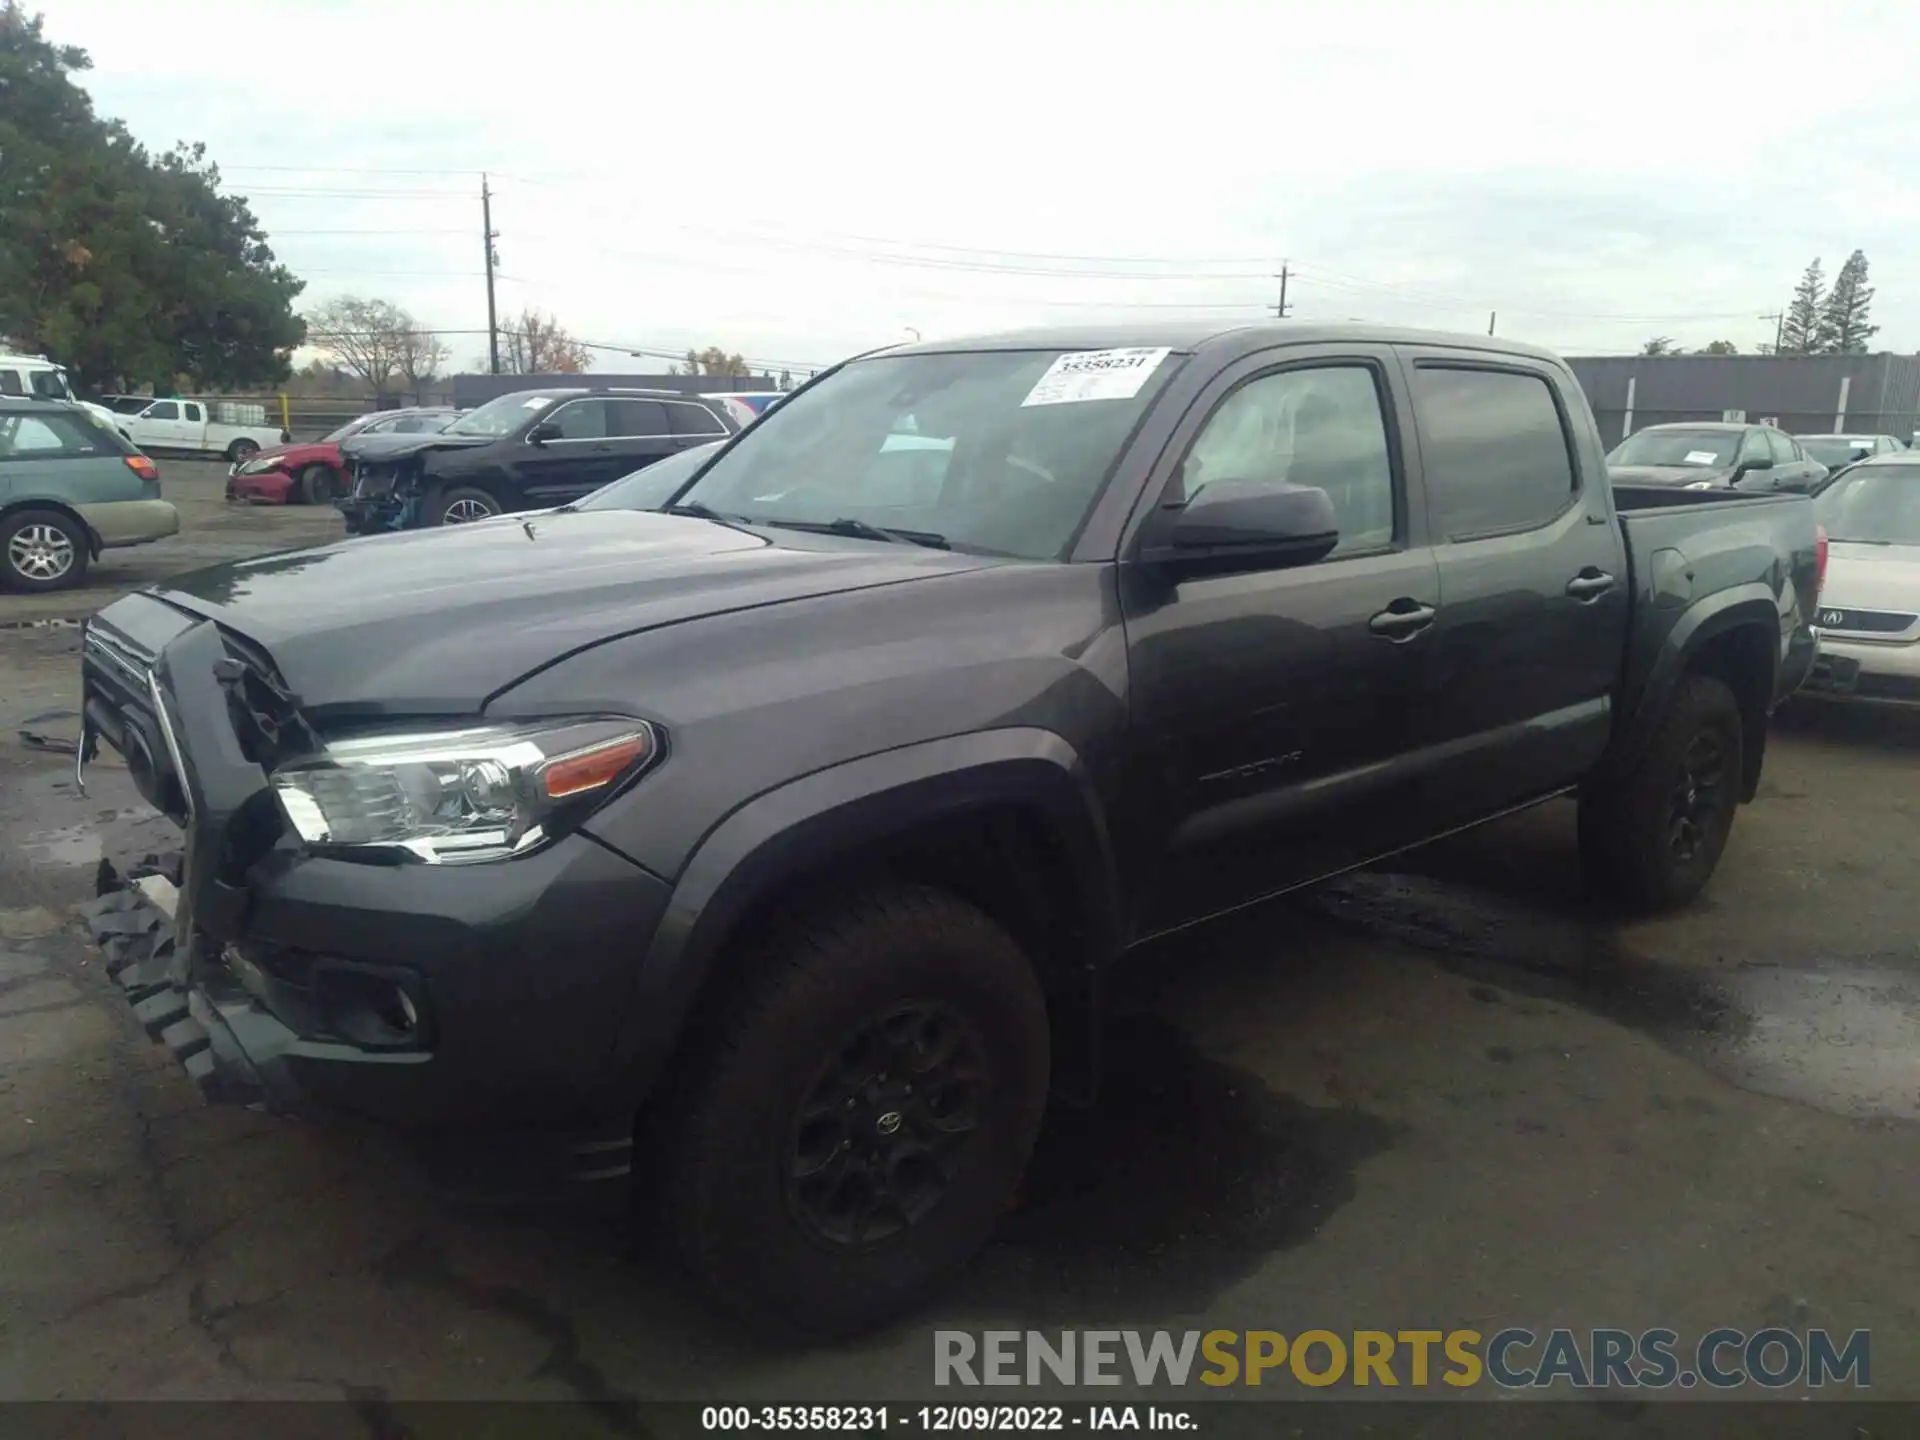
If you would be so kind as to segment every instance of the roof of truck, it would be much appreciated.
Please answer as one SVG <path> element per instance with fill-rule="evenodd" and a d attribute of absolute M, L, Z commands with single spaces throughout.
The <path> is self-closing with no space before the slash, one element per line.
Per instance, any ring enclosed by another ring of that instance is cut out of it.
<path fill-rule="evenodd" d="M 1033 328 L 912 343 L 873 352 L 883 354 L 920 354 L 1022 349 L 1093 350 L 1142 347 L 1165 348 L 1184 353 L 1216 348 L 1246 353 L 1280 346 L 1342 344 L 1441 346 L 1558 361 L 1558 356 L 1542 347 L 1496 337 L 1354 323 L 1304 323 L 1282 322 L 1231 324 L 1194 320 L 1099 322 Z"/>

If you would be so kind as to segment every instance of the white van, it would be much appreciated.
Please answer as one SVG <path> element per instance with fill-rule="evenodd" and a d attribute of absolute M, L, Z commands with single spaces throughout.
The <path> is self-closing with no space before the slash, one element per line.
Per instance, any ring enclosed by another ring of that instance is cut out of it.
<path fill-rule="evenodd" d="M 0 354 L 0 395 L 33 396 L 72 403 L 86 410 L 95 418 L 112 427 L 114 423 L 113 413 L 103 406 L 80 400 L 73 391 L 63 368 L 43 356 Z"/>

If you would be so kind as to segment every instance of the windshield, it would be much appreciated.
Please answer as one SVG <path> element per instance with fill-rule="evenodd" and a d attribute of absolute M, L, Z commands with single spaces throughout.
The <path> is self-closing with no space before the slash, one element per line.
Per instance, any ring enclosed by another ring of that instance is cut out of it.
<path fill-rule="evenodd" d="M 1809 456 L 1820 464 L 1833 468 L 1845 465 L 1873 452 L 1875 442 L 1870 438 L 1850 438 L 1830 436 L 1798 436 L 1799 443 Z"/>
<path fill-rule="evenodd" d="M 1606 457 L 1610 465 L 1631 466 L 1692 466 L 1712 468 L 1729 468 L 1742 436 L 1740 431 L 1651 429 L 1637 433 L 1624 441 Z"/>
<path fill-rule="evenodd" d="M 72 401 L 74 397 L 63 371 L 56 370 L 37 370 L 29 373 L 28 379 L 33 393 L 44 398 L 67 400 Z"/>
<path fill-rule="evenodd" d="M 1816 515 L 1831 541 L 1920 545 L 1920 464 L 1875 464 L 1857 469 L 1844 476 L 1815 500 Z"/>
<path fill-rule="evenodd" d="M 657 510 L 717 452 L 723 442 L 712 442 L 664 459 L 606 485 L 573 507 L 582 511 L 613 510 Z"/>
<path fill-rule="evenodd" d="M 378 413 L 356 417 L 324 436 L 319 443 L 336 443 L 355 434 L 379 418 Z"/>
<path fill-rule="evenodd" d="M 500 397 L 480 406 L 447 427 L 445 434 L 489 437 L 501 437 L 513 433 L 537 411 L 553 403 L 552 397 L 518 393 Z"/>
<path fill-rule="evenodd" d="M 821 527 L 840 520 L 942 537 L 954 547 L 1034 559 L 1057 558 L 1081 524 L 1136 424 L 1179 363 L 1165 348 L 1092 352 L 1028 351 L 892 355 L 857 361 L 770 409 L 707 469 L 681 501 L 752 522 Z"/>

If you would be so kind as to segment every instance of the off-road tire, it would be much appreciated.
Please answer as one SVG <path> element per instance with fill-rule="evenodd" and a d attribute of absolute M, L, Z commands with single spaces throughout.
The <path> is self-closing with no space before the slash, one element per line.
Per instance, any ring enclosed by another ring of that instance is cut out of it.
<path fill-rule="evenodd" d="M 427 499 L 427 524 L 434 527 L 451 524 L 470 523 L 474 520 L 494 517 L 505 513 L 500 501 L 488 491 L 477 486 L 453 486 L 437 492 Z M 448 518 L 449 512 L 460 513 L 455 507 L 479 505 L 486 507 L 487 515 L 474 515 L 466 520 Z"/>
<path fill-rule="evenodd" d="M 303 503 L 316 506 L 329 504 L 335 498 L 339 488 L 332 467 L 325 464 L 314 464 L 303 468 L 297 478 L 296 486 L 299 497 Z"/>
<path fill-rule="evenodd" d="M 698 1047 L 639 1138 L 641 1164 L 651 1152 L 666 1160 L 656 1215 L 669 1249 L 711 1297 L 761 1335 L 786 1341 L 843 1337 L 882 1323 L 925 1299 L 982 1247 L 1017 1192 L 1045 1110 L 1050 1060 L 1046 1003 L 1033 967 L 1014 940 L 988 916 L 944 892 L 895 886 L 784 919 L 756 946 L 739 985 L 692 1043 Z M 979 1121 L 952 1159 L 950 1178 L 918 1220 L 884 1239 L 862 1245 L 834 1244 L 814 1231 L 788 1181 L 802 1128 L 799 1109 L 846 1054 L 847 1041 L 876 1018 L 918 1003 L 949 1007 L 968 1027 L 986 1078 L 970 1111 Z"/>
<path fill-rule="evenodd" d="M 1643 757 L 1630 775 L 1610 784 L 1595 783 L 1582 792 L 1579 802 L 1579 842 L 1584 871 L 1592 887 L 1636 909 L 1651 911 L 1673 909 L 1695 899 L 1710 878 L 1726 846 L 1738 805 L 1743 771 L 1744 737 L 1742 714 L 1733 692 L 1720 680 L 1698 675 L 1684 678 Z M 1689 854 L 1683 855 L 1673 842 L 1677 797 L 1704 787 L 1688 786 L 1689 757 L 1701 741 L 1717 747 L 1719 779 L 1710 812 L 1698 823 L 1699 839 Z"/>
<path fill-rule="evenodd" d="M 70 515 L 50 508 L 25 508 L 0 517 L 0 592 L 47 593 L 77 586 L 83 581 L 92 556 L 92 538 L 86 527 Z M 43 527 L 59 532 L 69 546 L 67 567 L 60 573 L 50 577 L 26 573 L 17 567 L 14 553 L 16 539 Z"/>

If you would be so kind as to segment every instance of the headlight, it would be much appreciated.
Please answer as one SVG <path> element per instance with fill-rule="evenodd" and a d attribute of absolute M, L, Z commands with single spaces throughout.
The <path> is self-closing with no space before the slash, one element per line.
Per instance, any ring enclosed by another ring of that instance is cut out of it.
<path fill-rule="evenodd" d="M 292 761 L 274 770 L 271 785 L 288 822 L 306 844 L 327 849 L 404 852 L 431 864 L 497 860 L 531 851 L 601 804 L 658 757 L 662 743 L 651 725 L 626 718 L 590 718 L 525 725 L 361 736 L 329 743 L 321 754 Z"/>

